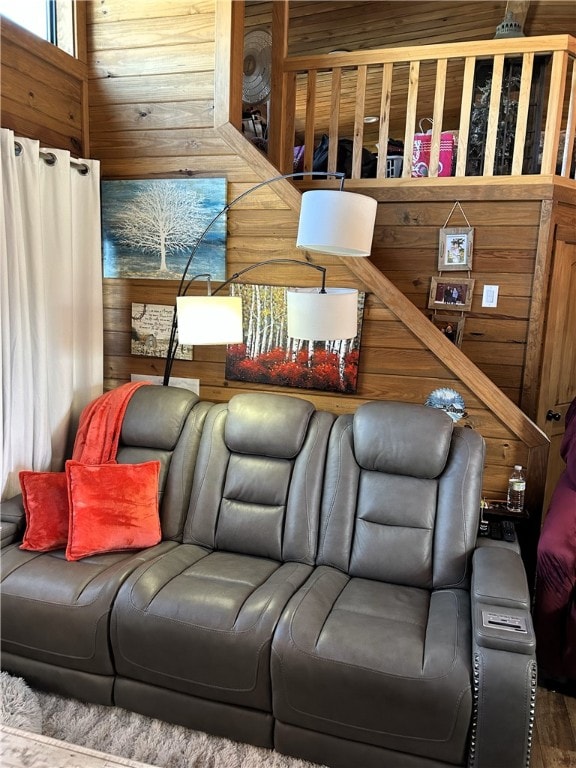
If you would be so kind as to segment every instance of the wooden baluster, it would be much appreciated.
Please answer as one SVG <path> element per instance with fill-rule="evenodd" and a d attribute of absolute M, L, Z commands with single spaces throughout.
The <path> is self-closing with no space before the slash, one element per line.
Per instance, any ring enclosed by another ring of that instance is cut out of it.
<path fill-rule="evenodd" d="M 272 12 L 272 47 L 271 76 L 271 95 L 268 118 L 268 156 L 273 165 L 283 171 L 286 157 L 286 145 L 293 147 L 293 133 L 289 134 L 284 121 L 284 115 L 294 112 L 294 101 L 288 102 L 285 88 L 288 82 L 283 64 L 288 52 L 288 25 L 289 21 L 288 8 L 288 3 L 273 3 Z"/>
<path fill-rule="evenodd" d="M 530 103 L 530 97 L 534 59 L 534 53 L 527 53 L 523 55 L 522 64 L 522 71 L 516 122 L 514 144 L 514 150 L 511 171 L 511 175 L 521 175 L 523 166 L 527 126 Z"/>
<path fill-rule="evenodd" d="M 382 84 L 379 127 L 377 178 L 385 178 L 387 165 L 387 150 L 389 137 L 390 109 L 392 87 L 393 63 L 384 63 L 382 73 Z"/>
<path fill-rule="evenodd" d="M 362 154 L 363 144 L 365 103 L 367 76 L 367 66 L 363 65 L 358 67 L 357 72 L 356 97 L 356 101 L 354 121 L 353 152 L 351 178 L 356 179 L 361 178 Z"/>
<path fill-rule="evenodd" d="M 283 89 L 285 102 L 284 124 L 283 161 L 281 168 L 283 173 L 291 173 L 294 169 L 294 148 L 295 122 L 296 82 L 296 77 L 295 73 L 288 73 L 284 75 L 284 85 Z"/>
<path fill-rule="evenodd" d="M 474 83 L 474 78 L 476 63 L 476 57 L 466 57 L 465 62 L 462 92 L 459 130 L 458 141 L 458 149 L 455 176 L 462 177 L 466 175 L 467 154 L 470 129 L 471 112 Z"/>
<path fill-rule="evenodd" d="M 304 170 L 308 171 L 312 170 L 315 138 L 315 114 L 317 87 L 317 70 L 309 70 L 308 75 L 306 106 L 305 130 L 304 143 L 305 141 L 304 159 Z"/>
<path fill-rule="evenodd" d="M 548 106 L 546 114 L 546 119 L 544 143 L 542 157 L 541 174 L 554 174 L 557 160 L 557 149 L 559 145 L 559 137 L 563 106 L 563 98 L 566 79 L 568 54 L 563 51 L 555 51 L 553 55 L 549 91 Z"/>
<path fill-rule="evenodd" d="M 337 157 L 339 134 L 339 119 L 340 105 L 341 83 L 341 77 L 342 71 L 341 67 L 333 68 L 332 75 L 331 102 L 331 111 L 329 125 L 329 139 L 328 166 L 327 170 L 333 172 L 337 170 Z"/>
<path fill-rule="evenodd" d="M 502 90 L 503 72 L 505 56 L 499 54 L 494 56 L 487 128 L 484 158 L 483 176 L 493 176 L 497 142 L 500 107 Z"/>
<path fill-rule="evenodd" d="M 416 129 L 416 117 L 419 79 L 420 61 L 410 61 L 409 80 L 406 111 L 406 123 L 404 143 L 404 147 L 403 170 L 402 177 L 411 177 L 412 170 L 414 134 Z"/>
<path fill-rule="evenodd" d="M 437 63 L 435 93 L 434 98 L 433 119 L 430 160 L 429 165 L 429 177 L 437 177 L 439 174 L 439 161 L 441 138 L 446 83 L 447 63 L 447 59 L 439 59 Z"/>
<path fill-rule="evenodd" d="M 576 137 L 576 59 L 572 59 L 572 73 L 570 95 L 566 127 L 566 134 L 562 159 L 561 175 L 565 177 L 570 177 L 570 170 L 572 166 L 574 149 L 574 145 Z"/>

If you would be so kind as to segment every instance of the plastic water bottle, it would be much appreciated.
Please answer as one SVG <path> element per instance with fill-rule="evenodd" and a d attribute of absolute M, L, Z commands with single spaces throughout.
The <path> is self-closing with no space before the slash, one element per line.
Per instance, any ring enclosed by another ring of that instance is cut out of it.
<path fill-rule="evenodd" d="M 520 513 L 524 510 L 524 503 L 526 482 L 524 473 L 521 465 L 515 465 L 508 482 L 507 503 L 507 508 L 509 512 Z"/>

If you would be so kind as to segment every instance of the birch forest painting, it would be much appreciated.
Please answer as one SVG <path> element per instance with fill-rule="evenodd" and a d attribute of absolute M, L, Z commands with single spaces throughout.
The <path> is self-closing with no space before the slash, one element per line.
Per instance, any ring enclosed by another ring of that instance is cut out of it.
<path fill-rule="evenodd" d="M 101 182 L 103 273 L 105 278 L 142 278 L 180 280 L 189 255 L 207 228 L 210 227 L 194 257 L 188 276 L 209 273 L 215 281 L 225 281 L 226 215 L 221 216 L 209 227 L 211 221 L 226 205 L 226 178 L 195 178 L 191 179 L 116 180 Z"/>
<path fill-rule="evenodd" d="M 353 394 L 357 388 L 359 350 L 365 294 L 359 292 L 358 307 L 358 333 L 354 339 L 322 341 L 307 341 L 291 338 L 287 334 L 286 287 L 233 284 L 230 289 L 232 294 L 243 298 L 243 321 L 244 339 L 242 344 L 231 345 L 227 347 L 225 379 L 297 388 L 302 388 Z"/>

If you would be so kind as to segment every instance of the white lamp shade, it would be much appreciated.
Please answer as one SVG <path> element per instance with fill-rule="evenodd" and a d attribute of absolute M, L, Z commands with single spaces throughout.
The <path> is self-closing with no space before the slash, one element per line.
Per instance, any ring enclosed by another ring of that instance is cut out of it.
<path fill-rule="evenodd" d="M 242 297 L 221 296 L 185 296 L 176 298 L 177 309 L 178 343 L 190 345 L 230 344 L 243 342 L 242 317 Z"/>
<path fill-rule="evenodd" d="M 377 201 L 373 198 L 360 194 L 335 190 L 313 190 L 303 193 L 302 198 L 298 234 L 296 244 L 298 248 L 342 256 L 366 257 L 370 255 L 374 230 L 377 206 Z"/>
<path fill-rule="evenodd" d="M 320 293 L 317 288 L 289 289 L 287 295 L 287 332 L 289 337 L 307 340 L 334 340 L 354 338 L 358 332 L 358 290 L 343 288 L 327 288 L 325 293 Z"/>

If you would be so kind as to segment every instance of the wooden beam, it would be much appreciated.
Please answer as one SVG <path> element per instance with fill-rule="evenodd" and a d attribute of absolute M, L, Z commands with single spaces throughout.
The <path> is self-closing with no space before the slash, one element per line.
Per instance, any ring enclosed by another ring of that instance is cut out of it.
<path fill-rule="evenodd" d="M 523 29 L 523 27 L 529 10 L 530 0 L 507 0 L 505 15 L 511 14 L 514 20 L 520 24 Z"/>
<path fill-rule="evenodd" d="M 342 258 L 341 260 L 359 280 L 363 282 L 424 344 L 426 348 L 439 358 L 445 366 L 459 378 L 488 408 L 499 419 L 521 440 L 530 448 L 549 445 L 549 440 L 545 433 L 525 414 L 458 348 L 441 334 L 416 306 L 401 292 L 366 258 Z"/>

